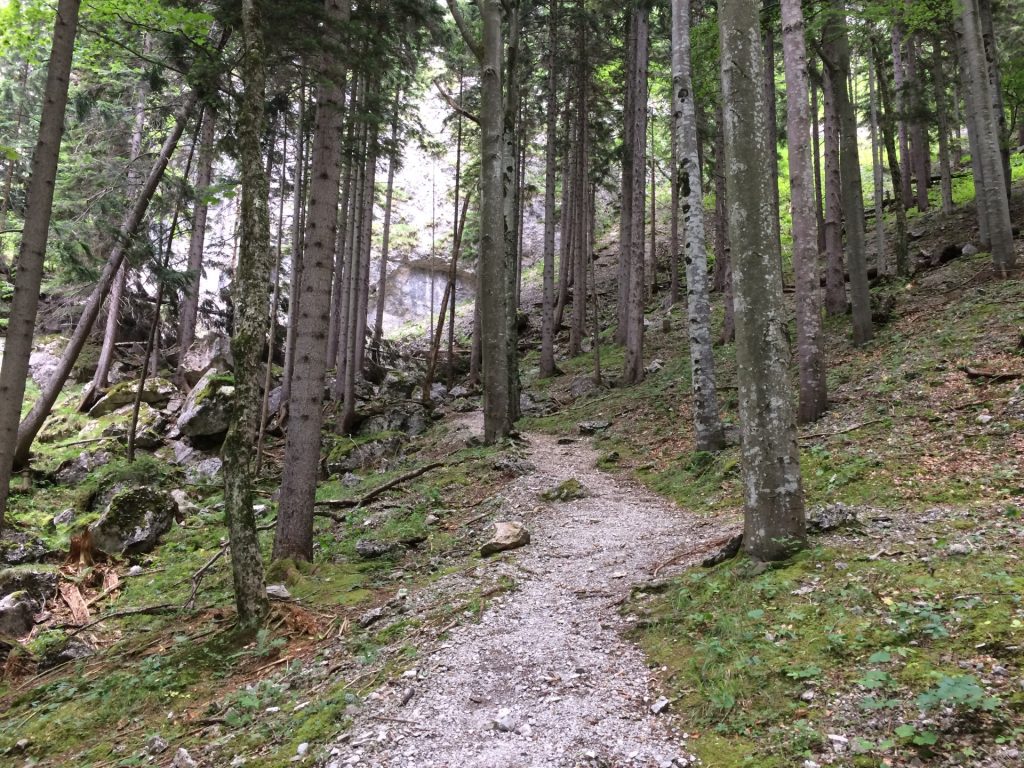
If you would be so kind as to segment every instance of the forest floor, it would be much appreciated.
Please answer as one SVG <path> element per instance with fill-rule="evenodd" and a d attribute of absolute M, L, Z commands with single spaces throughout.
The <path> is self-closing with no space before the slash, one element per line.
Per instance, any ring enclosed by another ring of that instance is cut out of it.
<path fill-rule="evenodd" d="M 876 302 L 895 301 L 870 345 L 851 347 L 847 317 L 826 320 L 830 411 L 799 431 L 805 495 L 814 519 L 837 518 L 835 529 L 813 532 L 808 551 L 767 571 L 741 557 L 709 569 L 692 566 L 743 524 L 738 447 L 713 455 L 693 452 L 685 312 L 652 299 L 645 352 L 650 372 L 636 387 L 614 387 L 623 352 L 609 341 L 616 243 L 601 242 L 596 267 L 602 302 L 601 384 L 593 384 L 594 351 L 559 363 L 566 375 L 538 381 L 535 335 L 525 337 L 523 441 L 487 448 L 469 436 L 466 416 L 449 407 L 396 458 L 347 478 L 331 476 L 318 488 L 318 499 L 353 500 L 413 469 L 438 465 L 365 505 L 317 518 L 315 565 L 275 564 L 267 580 L 289 591 L 255 641 L 241 643 L 231 632 L 230 574 L 223 553 L 222 491 L 217 478 L 195 480 L 151 453 L 128 465 L 115 456 L 79 484 L 57 483 L 55 470 L 113 425 L 74 413 L 81 387 L 70 386 L 38 445 L 37 468 L 12 499 L 14 525 L 64 548 L 70 528 L 50 522 L 65 507 L 87 522 L 89 501 L 103 485 L 145 482 L 186 492 L 187 514 L 151 555 L 84 568 L 54 562 L 63 583 L 78 588 L 97 623 L 82 628 L 59 598 L 46 606 L 49 615 L 7 659 L 0 682 L 0 764 L 16 766 L 232 766 L 331 765 L 644 767 L 695 763 L 712 768 L 850 766 L 1017 768 L 1024 748 L 1024 343 L 1024 282 L 995 280 L 985 253 L 922 270 L 910 282 L 882 281 L 872 288 Z M 936 253 L 971 236 L 967 208 L 951 216 L 915 216 L 916 248 Z M 485 559 L 478 552 L 497 520 L 522 520 L 533 536 L 526 547 Z M 269 553 L 281 442 L 269 443 L 269 472 L 259 488 L 261 540 Z M 722 416 L 735 426 L 737 407 L 732 346 L 715 348 Z M 575 479 L 586 496 L 561 502 L 540 498 L 550 490 L 573 496 Z M 1013 220 L 1024 221 L 1024 198 L 1018 189 Z M 535 318 L 536 293 L 528 288 L 523 301 Z M 330 446 L 359 443 L 324 432 Z"/>

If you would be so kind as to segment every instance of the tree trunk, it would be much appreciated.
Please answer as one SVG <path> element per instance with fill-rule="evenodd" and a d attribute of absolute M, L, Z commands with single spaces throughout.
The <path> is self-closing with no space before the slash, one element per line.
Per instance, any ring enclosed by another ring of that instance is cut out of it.
<path fill-rule="evenodd" d="M 785 558 L 807 543 L 800 471 L 788 373 L 788 349 L 780 256 L 774 240 L 771 220 L 779 217 L 772 205 L 772 169 L 765 122 L 768 115 L 759 76 L 761 70 L 757 0 L 719 0 L 721 69 L 725 122 L 725 147 L 729 201 L 729 230 L 734 252 L 733 268 L 736 297 L 736 354 L 745 495 L 744 549 L 753 559 L 776 560 Z"/>
<path fill-rule="evenodd" d="M 288 322 L 285 341 L 285 361 L 283 375 L 281 405 L 287 411 L 290 401 L 292 375 L 294 368 L 295 334 L 300 308 L 300 294 L 302 263 L 302 242 L 304 230 L 302 221 L 305 197 L 305 180 L 306 148 L 304 140 L 305 130 L 305 83 L 301 82 L 299 92 L 299 102 L 296 126 L 296 137 L 295 164 L 293 174 L 294 191 L 292 222 L 291 268 L 288 307 Z"/>
<path fill-rule="evenodd" d="M 32 158 L 26 212 L 17 261 L 17 267 L 0 374 L 0 534 L 2 534 L 13 464 L 19 417 L 24 396 L 43 272 L 59 154 L 63 133 L 70 72 L 80 4 L 77 0 L 59 0 L 57 9 L 37 140 Z"/>
<path fill-rule="evenodd" d="M 646 3 L 640 3 L 633 8 L 635 80 L 631 102 L 632 111 L 625 119 L 632 121 L 631 134 L 633 144 L 624 151 L 632 152 L 633 178 L 630 191 L 632 196 L 631 211 L 632 215 L 630 253 L 629 294 L 626 348 L 623 377 L 624 384 L 635 384 L 643 378 L 644 307 L 645 291 L 644 237 L 645 187 L 643 170 L 645 166 L 648 87 L 649 29 L 649 9 Z"/>
<path fill-rule="evenodd" d="M 617 322 L 614 341 L 619 344 L 627 344 L 630 312 L 632 233 L 633 216 L 632 212 L 634 179 L 633 124 L 634 103 L 637 97 L 635 91 L 637 84 L 636 70 L 637 66 L 637 11 L 632 7 L 625 15 L 626 21 L 624 58 L 625 84 L 623 106 L 623 122 L 621 168 L 619 253 L 617 289 Z M 563 226 L 563 240 L 565 230 Z"/>
<path fill-rule="evenodd" d="M 189 285 L 183 290 L 179 306 L 178 351 L 178 362 L 176 376 L 180 387 L 184 385 L 183 372 L 184 357 L 195 340 L 201 279 L 202 275 L 206 228 L 209 205 L 207 198 L 212 179 L 215 150 L 216 113 L 208 105 L 205 109 L 200 136 L 200 148 L 195 190 L 196 194 L 194 206 L 187 265 Z"/>
<path fill-rule="evenodd" d="M 990 80 L 978 11 L 978 0 L 965 0 L 961 14 L 961 23 L 972 85 L 970 91 L 973 110 L 977 113 L 978 141 L 983 178 L 982 194 L 978 196 L 979 201 L 983 197 L 988 221 L 993 267 L 997 275 L 1008 278 L 1015 270 L 1015 255 L 1011 222 L 999 141 L 999 123 L 993 108 L 994 99 L 990 92 Z"/>
<path fill-rule="evenodd" d="M 539 375 L 542 379 L 555 375 L 554 344 L 554 300 L 555 201 L 556 195 L 557 138 L 558 106 L 556 59 L 558 36 L 558 0 L 549 0 L 548 57 L 546 123 L 544 236 L 542 335 Z"/>
<path fill-rule="evenodd" d="M 273 552 L 274 559 L 294 558 L 308 561 L 312 559 L 313 508 L 319 465 L 327 339 L 325 331 L 329 325 L 331 275 L 336 235 L 340 166 L 340 134 L 343 122 L 344 74 L 334 55 L 326 51 L 320 55 L 316 123 L 313 140 L 309 203 L 300 290 L 301 308 L 297 317 L 289 415 L 290 426 L 286 438 L 279 510 Z M 325 0 L 325 34 L 334 37 L 339 36 L 350 15 L 350 4 L 332 0 Z"/>
<path fill-rule="evenodd" d="M 827 401 L 819 276 L 817 264 L 816 223 L 811 156 L 807 63 L 804 20 L 800 0 L 781 0 L 781 13 L 787 108 L 787 139 L 791 188 L 792 233 L 793 244 L 792 253 L 796 297 L 797 353 L 799 369 L 799 399 L 798 418 L 803 424 L 817 420 L 827 408 Z"/>
<path fill-rule="evenodd" d="M 1000 165 L 1003 175 L 1003 184 L 1008 200 L 1010 195 L 1010 181 L 1012 177 L 1010 164 L 1009 137 L 1006 122 L 1006 111 L 1004 107 L 1002 81 L 994 29 L 992 5 L 991 0 L 978 0 L 978 16 L 983 45 L 982 52 L 988 72 L 992 117 L 995 123 L 1000 156 Z"/>
<path fill-rule="evenodd" d="M 893 78 L 895 90 L 894 113 L 896 117 L 898 129 L 899 157 L 899 163 L 903 172 L 901 176 L 902 184 L 900 188 L 904 209 L 910 209 L 914 204 L 911 176 L 911 166 L 906 114 L 907 109 L 906 76 L 903 60 L 903 39 L 900 26 L 894 23 L 892 29 Z"/>
<path fill-rule="evenodd" d="M 698 141 L 692 72 L 690 27 L 691 0 L 672 0 L 671 47 L 673 130 L 680 161 L 673 169 L 675 176 L 674 183 L 682 199 L 684 234 L 684 261 L 686 270 L 688 333 L 692 378 L 695 445 L 697 451 L 717 451 L 724 446 L 724 434 L 718 408 L 711 328 L 711 313 L 708 278 L 702 178 L 697 150 Z"/>
<path fill-rule="evenodd" d="M 840 170 L 840 132 L 835 79 L 826 67 L 823 76 L 825 191 L 825 236 L 826 272 L 825 305 L 828 314 L 834 316 L 844 315 L 848 308 L 844 275 L 845 271 L 842 238 L 843 209 L 842 202 L 842 186 Z"/>
<path fill-rule="evenodd" d="M 878 94 L 881 102 L 881 130 L 889 167 L 891 180 L 894 192 L 893 203 L 896 226 L 894 249 L 895 253 L 895 273 L 903 278 L 910 275 L 909 251 L 908 246 L 906 213 L 902 195 L 898 193 L 902 188 L 901 168 L 898 161 L 895 120 L 884 61 L 882 44 L 876 39 L 873 43 L 874 64 L 877 75 Z"/>
<path fill-rule="evenodd" d="M 832 0 L 835 11 L 833 18 L 831 39 L 826 46 L 830 60 L 829 65 L 833 74 L 834 94 L 840 125 L 840 157 L 843 211 L 846 222 L 847 265 L 849 276 L 854 343 L 858 345 L 871 341 L 873 334 L 869 289 L 864 242 L 864 212 L 855 108 L 849 92 L 850 58 L 847 24 L 845 18 L 845 0 Z"/>
<path fill-rule="evenodd" d="M 973 91 L 974 83 L 970 58 L 966 46 L 962 18 L 956 16 L 954 23 L 957 41 L 958 68 L 964 95 L 965 114 L 975 196 L 976 215 L 978 226 L 978 237 L 983 248 L 988 248 L 990 243 L 988 213 L 984 195 L 980 192 L 984 187 L 984 172 L 981 159 L 982 154 L 979 137 L 980 129 L 980 116 L 977 111 L 976 95 Z"/>
<path fill-rule="evenodd" d="M 932 63 L 932 71 L 933 91 L 936 107 L 937 127 L 939 150 L 939 157 L 942 210 L 944 214 L 951 214 L 954 209 L 952 193 L 952 180 L 949 138 L 947 89 L 941 52 L 940 43 L 936 40 L 933 44 Z"/>
<path fill-rule="evenodd" d="M 401 89 L 397 87 L 394 100 L 391 133 L 391 153 L 388 163 L 388 173 L 385 199 L 380 266 L 379 267 L 374 327 L 372 340 L 373 348 L 379 348 L 383 331 L 383 321 L 386 293 L 386 282 L 393 200 L 394 180 L 398 157 L 397 145 L 399 133 L 399 111 L 401 96 Z M 457 195 L 459 172 L 457 168 L 456 173 L 456 195 Z"/>
<path fill-rule="evenodd" d="M 819 255 L 825 253 L 826 249 L 825 232 L 825 224 L 823 204 L 821 162 L 821 149 L 819 115 L 818 86 L 812 78 L 810 85 L 812 127 L 812 151 L 813 163 L 817 250 Z"/>
<path fill-rule="evenodd" d="M 775 4 L 772 0 L 762 0 L 762 14 L 764 35 L 762 39 L 763 57 L 762 80 L 765 91 L 765 103 L 768 109 L 767 136 L 771 156 L 773 205 L 776 211 L 780 209 L 778 149 L 778 121 L 775 78 L 775 61 L 776 51 L 773 19 L 771 17 L 771 6 Z M 773 222 L 774 233 L 781 255 L 781 222 L 777 217 Z"/>
<path fill-rule="evenodd" d="M 721 339 L 721 343 L 731 343 L 735 338 L 735 317 L 734 310 L 732 272 L 727 209 L 728 193 L 726 179 L 724 118 L 721 105 L 716 109 L 715 168 L 715 216 L 716 220 L 715 235 L 715 251 L 716 255 L 715 270 L 716 276 L 720 276 L 720 288 L 723 293 L 723 321 Z"/>
<path fill-rule="evenodd" d="M 48 380 L 38 399 L 19 427 L 14 463 L 18 468 L 27 462 L 34 438 L 45 422 L 91 332 L 102 305 L 124 260 L 126 243 L 135 236 L 188 120 L 197 102 L 197 96 L 194 91 L 188 97 L 176 116 L 174 125 L 165 140 L 133 207 L 122 223 L 113 248 L 93 290 L 83 306 L 82 313 L 55 369 Z"/>
<path fill-rule="evenodd" d="M 343 153 L 342 164 L 343 168 L 340 178 L 339 201 L 334 251 L 334 264 L 332 272 L 330 321 L 328 337 L 327 354 L 328 369 L 339 356 L 339 337 L 343 334 L 344 290 L 342 276 L 345 270 L 346 242 L 351 226 L 350 222 L 352 210 L 358 197 L 353 190 L 354 164 L 351 151 L 347 148 Z M 352 143 L 352 121 L 350 121 L 343 140 L 345 147 L 350 147 Z M 353 86 L 349 110 L 349 115 L 356 111 L 356 90 Z"/>
<path fill-rule="evenodd" d="M 455 362 L 454 353 L 457 288 L 455 267 L 453 264 L 453 273 L 450 278 L 452 295 L 449 313 L 449 322 L 447 352 L 447 386 L 449 391 L 455 387 Z M 459 208 L 462 177 L 463 129 L 463 115 L 461 111 L 457 114 L 456 145 L 456 157 L 453 232 L 453 239 L 459 232 Z M 459 103 L 461 107 L 464 96 L 464 79 L 462 70 L 460 65 L 459 78 Z M 471 197 L 467 192 L 466 197 Z"/>
<path fill-rule="evenodd" d="M 670 225 L 669 248 L 670 284 L 670 304 L 674 306 L 679 302 L 681 291 L 679 277 L 679 268 L 680 254 L 679 250 L 680 218 L 680 201 L 679 188 L 674 172 L 670 176 Z M 677 139 L 673 130 L 670 137 L 671 146 L 671 169 L 677 169 L 679 162 L 679 153 Z M 717 253 L 716 255 L 716 270 L 717 268 Z"/>
<path fill-rule="evenodd" d="M 242 190 L 240 255 L 232 289 L 235 312 L 235 327 L 231 345 L 235 363 L 234 378 L 235 386 L 230 424 L 222 451 L 225 486 L 225 521 L 229 531 L 232 571 L 239 630 L 253 635 L 269 611 L 253 508 L 251 459 L 259 415 L 261 358 L 267 332 L 266 287 L 271 275 L 268 207 L 269 183 L 261 159 L 261 138 L 263 132 L 266 72 L 262 22 L 255 0 L 242 0 L 243 43 L 240 73 L 244 89 L 238 119 L 239 160 Z"/>
<path fill-rule="evenodd" d="M 918 49 L 916 35 L 912 34 L 907 37 L 906 80 L 906 91 L 908 95 L 909 125 L 911 159 L 916 179 L 916 205 L 921 213 L 929 209 L 928 191 L 930 180 L 930 151 L 927 128 L 924 123 L 924 104 L 922 83 L 920 82 Z"/>
<path fill-rule="evenodd" d="M 505 339 L 507 394 L 505 398 L 506 416 L 510 432 L 513 424 L 520 416 L 520 389 L 518 355 L 518 299 L 517 266 L 520 260 L 516 203 L 517 178 L 516 173 L 518 137 L 520 132 L 518 120 L 521 105 L 520 22 L 520 3 L 501 3 L 506 12 L 508 34 L 504 47 L 504 68 L 501 82 L 505 90 L 502 117 L 502 193 L 503 235 L 505 259 L 504 272 L 506 294 L 504 307 L 506 328 Z"/>
<path fill-rule="evenodd" d="M 878 102 L 875 84 L 875 70 L 873 66 L 868 66 L 869 99 L 870 103 L 870 131 L 872 156 L 873 188 L 876 253 L 876 266 L 879 275 L 892 274 L 887 259 L 884 220 L 884 177 L 882 157 L 882 150 L 878 127 L 879 123 Z"/>

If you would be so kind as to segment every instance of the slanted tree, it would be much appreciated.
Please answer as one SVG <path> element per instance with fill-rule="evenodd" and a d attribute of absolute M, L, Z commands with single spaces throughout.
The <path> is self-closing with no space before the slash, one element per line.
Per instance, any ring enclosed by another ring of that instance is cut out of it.
<path fill-rule="evenodd" d="M 71 65 L 78 26 L 80 2 L 76 0 L 58 0 L 37 140 L 33 154 L 26 212 L 16 265 L 15 283 L 8 323 L 0 379 L 0 535 L 2 533 L 18 434 L 18 422 L 24 397 L 46 252 L 61 140 L 63 136 Z"/>
<path fill-rule="evenodd" d="M 735 300 L 737 378 L 745 494 L 744 550 L 752 557 L 762 560 L 781 560 L 806 544 L 806 531 L 800 470 L 788 372 L 789 353 L 786 329 L 780 257 L 770 220 L 778 215 L 772 204 L 771 152 L 764 124 L 767 112 L 761 78 L 758 0 L 721 0 L 719 7 L 720 51 L 725 127 L 725 158 L 729 199 L 729 233 L 731 238 Z"/>

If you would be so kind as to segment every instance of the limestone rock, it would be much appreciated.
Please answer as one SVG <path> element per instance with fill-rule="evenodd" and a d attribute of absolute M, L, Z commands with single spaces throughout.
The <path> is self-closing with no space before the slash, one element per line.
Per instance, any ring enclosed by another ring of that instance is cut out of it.
<path fill-rule="evenodd" d="M 121 492 L 114 496 L 102 516 L 90 526 L 94 547 L 110 555 L 135 554 L 149 552 L 156 546 L 160 537 L 168 531 L 179 512 L 177 504 L 169 493 L 145 487 L 135 487 Z"/>
<path fill-rule="evenodd" d="M 59 365 L 61 349 L 60 341 L 53 341 L 46 345 L 34 348 L 31 353 L 29 361 L 29 375 L 37 386 L 42 387 L 47 383 L 50 377 Z"/>
<path fill-rule="evenodd" d="M 531 540 L 529 532 L 524 525 L 518 522 L 506 521 L 495 522 L 495 531 L 491 539 L 481 546 L 480 555 L 485 556 L 508 550 L 519 548 L 529 544 Z"/>
<path fill-rule="evenodd" d="M 59 577 L 55 570 L 42 566 L 21 568 L 11 568 L 0 571 L 0 597 L 5 597 L 18 592 L 23 593 L 28 600 L 35 604 L 35 610 L 40 610 L 45 604 L 47 600 L 55 594 Z"/>
<path fill-rule="evenodd" d="M 56 478 L 59 483 L 67 485 L 75 485 L 81 482 L 95 469 L 111 461 L 113 457 L 109 451 L 101 450 L 94 452 L 84 451 L 75 458 L 61 463 L 56 472 Z"/>
<path fill-rule="evenodd" d="M 195 386 L 208 372 L 223 373 L 232 371 L 234 367 L 234 362 L 230 347 L 230 340 L 226 335 L 218 333 L 211 333 L 194 342 L 184 356 L 182 363 L 182 368 L 185 379 L 189 386 Z"/>
<path fill-rule="evenodd" d="M 101 397 L 89 411 L 90 417 L 95 418 L 107 415 L 125 406 L 133 404 L 137 394 L 137 382 L 131 381 L 126 381 L 111 388 Z M 178 390 L 171 382 L 161 378 L 147 379 L 143 388 L 141 402 L 151 405 L 165 405 Z"/>
<path fill-rule="evenodd" d="M 231 401 L 234 390 L 233 381 L 230 377 L 211 369 L 199 380 L 186 399 L 176 425 L 180 434 L 193 438 L 221 438 L 228 430 Z"/>
<path fill-rule="evenodd" d="M 549 502 L 567 502 L 583 498 L 587 496 L 586 490 L 580 482 L 574 478 L 570 478 L 541 494 L 542 499 Z"/>
<path fill-rule="evenodd" d="M 378 558 L 386 555 L 393 551 L 395 547 L 393 543 L 374 539 L 364 538 L 357 541 L 355 547 L 357 554 L 361 557 L 368 559 Z"/>
<path fill-rule="evenodd" d="M 360 426 L 359 435 L 370 435 L 386 432 L 401 432 L 411 436 L 419 435 L 426 430 L 428 422 L 428 415 L 425 407 L 419 403 L 410 401 L 405 401 L 397 403 L 388 404 L 382 412 L 369 416 Z"/>
<path fill-rule="evenodd" d="M 586 421 L 578 424 L 579 433 L 582 435 L 593 435 L 606 430 L 611 427 L 611 422 L 602 420 L 596 420 L 592 421 Z"/>
<path fill-rule="evenodd" d="M 40 539 L 27 533 L 17 532 L 5 532 L 4 538 L 0 542 L 0 566 L 7 565 L 18 565 L 39 561 L 50 553 L 45 543 Z"/>

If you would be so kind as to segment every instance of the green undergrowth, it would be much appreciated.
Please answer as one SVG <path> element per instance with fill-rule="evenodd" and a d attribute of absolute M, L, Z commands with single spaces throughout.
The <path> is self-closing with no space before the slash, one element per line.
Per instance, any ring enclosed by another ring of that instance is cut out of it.
<path fill-rule="evenodd" d="M 827 733 L 846 733 L 864 762 L 843 763 L 876 766 L 887 757 L 927 756 L 936 750 L 972 749 L 959 743 L 962 732 L 982 732 L 989 740 L 1019 740 L 1024 722 L 1024 692 L 1010 679 L 992 676 L 993 669 L 1015 667 L 1022 661 L 1024 632 L 1024 576 L 1013 554 L 992 552 L 970 557 L 871 559 L 855 546 L 806 550 L 785 565 L 752 577 L 743 559 L 713 569 L 689 571 L 672 582 L 668 592 L 645 605 L 632 606 L 647 617 L 637 637 L 660 670 L 675 713 L 685 729 L 700 735 L 689 744 L 709 767 L 790 766 L 828 749 Z M 834 710 L 846 706 L 875 724 L 830 722 Z M 944 711 L 948 720 L 943 729 L 919 718 L 922 712 L 935 716 Z"/>

